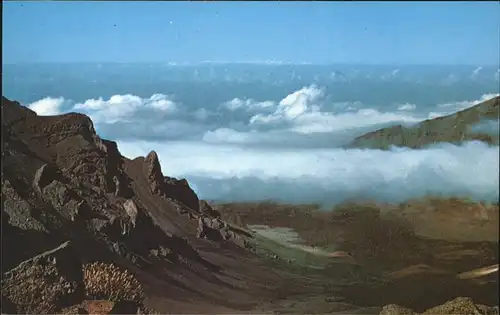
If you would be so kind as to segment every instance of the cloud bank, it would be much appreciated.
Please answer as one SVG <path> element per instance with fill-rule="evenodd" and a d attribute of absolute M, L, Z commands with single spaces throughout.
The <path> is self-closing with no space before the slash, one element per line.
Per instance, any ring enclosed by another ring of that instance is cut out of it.
<path fill-rule="evenodd" d="M 156 94 L 146 97 L 128 94 L 112 96 L 108 99 L 99 98 L 76 102 L 61 97 L 57 98 L 47 97 L 28 105 L 40 115 L 53 115 L 70 111 L 80 112 L 89 115 L 99 130 L 105 131 L 105 136 L 116 138 L 140 139 L 180 139 L 184 135 L 188 138 L 220 143 L 224 142 L 231 143 L 254 143 L 258 138 L 266 143 L 272 142 L 264 139 L 267 134 L 272 138 L 281 138 L 285 135 L 301 141 L 306 136 L 324 138 L 323 134 L 327 133 L 331 135 L 333 144 L 340 145 L 348 138 L 353 138 L 365 132 L 397 124 L 411 125 L 426 119 L 447 115 L 474 105 L 498 95 L 493 93 L 483 95 L 477 100 L 438 104 L 429 111 L 416 111 L 417 105 L 408 103 L 400 104 L 396 110 L 384 110 L 372 108 L 358 101 L 330 103 L 325 96 L 325 90 L 315 85 L 310 85 L 286 95 L 280 101 L 233 98 L 217 106 L 191 109 L 175 99 L 174 95 Z"/>
<path fill-rule="evenodd" d="M 58 115 L 62 112 L 62 108 L 65 101 L 63 97 L 56 98 L 46 97 L 29 105 L 28 107 L 39 115 L 44 116 Z"/>
<path fill-rule="evenodd" d="M 270 199 L 291 202 L 321 202 L 327 204 L 333 204 L 351 198 L 395 202 L 428 195 L 457 196 L 466 196 L 473 199 L 493 201 L 498 200 L 499 188 L 499 162 L 498 147 L 490 147 L 479 142 L 470 142 L 460 146 L 444 144 L 423 150 L 395 149 L 390 151 L 349 149 L 307 149 L 299 150 L 268 148 L 251 148 L 234 145 L 213 146 L 204 143 L 190 142 L 118 142 L 121 153 L 129 157 L 143 156 L 153 149 L 159 153 L 164 172 L 173 176 L 187 178 L 201 198 L 231 201 L 240 200 L 259 200 Z"/>
<path fill-rule="evenodd" d="M 149 113 L 152 115 L 159 115 L 164 117 L 177 111 L 177 106 L 170 97 L 162 94 L 155 94 L 148 98 L 141 98 L 134 95 L 127 94 L 125 95 L 113 95 L 108 100 L 98 99 L 91 99 L 87 100 L 83 103 L 77 103 L 73 108 L 78 111 L 82 111 L 89 114 L 95 123 L 105 123 L 128 122 L 136 116 L 140 114 Z"/>
<path fill-rule="evenodd" d="M 499 162 L 498 147 L 490 147 L 477 142 L 470 142 L 461 146 L 445 144 L 421 150 L 395 149 L 388 151 L 338 148 L 363 133 L 394 124 L 413 124 L 430 117 L 442 116 L 472 106 L 498 94 L 485 94 L 477 100 L 438 104 L 428 107 L 405 103 L 393 104 L 383 108 L 374 108 L 355 100 L 335 103 L 330 103 L 326 89 L 310 84 L 274 100 L 258 100 L 251 98 L 230 98 L 224 102 L 193 108 L 172 95 L 156 94 L 146 97 L 128 94 L 89 99 L 81 102 L 58 98 L 44 98 L 28 106 L 42 116 L 72 111 L 85 113 L 93 119 L 100 135 L 118 141 L 120 150 L 126 156 L 132 158 L 145 155 L 151 150 L 158 151 L 165 174 L 187 178 L 201 198 L 230 201 L 270 199 L 287 202 L 316 202 L 332 204 L 348 199 L 366 199 L 395 202 L 427 195 L 459 196 L 491 201 L 498 200 L 499 188 Z M 498 122 L 484 121 L 472 129 L 498 133 Z"/>

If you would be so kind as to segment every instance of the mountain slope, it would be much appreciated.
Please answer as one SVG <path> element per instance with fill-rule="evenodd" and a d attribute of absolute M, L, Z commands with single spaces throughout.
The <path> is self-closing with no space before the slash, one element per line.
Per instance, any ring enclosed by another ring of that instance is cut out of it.
<path fill-rule="evenodd" d="M 213 210 L 200 207 L 198 199 L 185 180 L 178 180 L 163 176 L 156 153 L 152 152 L 145 158 L 130 160 L 120 155 L 116 143 L 98 137 L 88 116 L 74 113 L 57 116 L 38 116 L 32 111 L 16 102 L 2 98 L 2 134 L 3 138 L 2 163 L 2 229 L 3 233 L 2 256 L 2 272 L 12 269 L 21 262 L 70 240 L 80 260 L 84 263 L 97 261 L 114 262 L 132 271 L 144 285 L 151 306 L 161 312 L 234 312 L 254 308 L 260 299 L 269 300 L 272 289 L 283 283 L 277 273 L 263 266 L 259 260 L 241 247 L 245 244 L 244 239 L 236 230 L 224 241 L 214 229 L 210 240 L 196 238 L 198 218 L 204 210 L 207 218 L 218 214 Z"/>
<path fill-rule="evenodd" d="M 350 143 L 349 147 L 381 149 L 387 149 L 391 146 L 399 146 L 413 148 L 418 148 L 435 143 L 442 142 L 451 142 L 456 143 L 469 140 L 478 140 L 498 145 L 500 136 L 474 131 L 473 126 L 485 120 L 499 121 L 500 97 L 496 97 L 467 109 L 451 115 L 426 120 L 415 126 L 409 127 L 405 127 L 401 125 L 385 128 L 368 133 L 356 138 Z"/>

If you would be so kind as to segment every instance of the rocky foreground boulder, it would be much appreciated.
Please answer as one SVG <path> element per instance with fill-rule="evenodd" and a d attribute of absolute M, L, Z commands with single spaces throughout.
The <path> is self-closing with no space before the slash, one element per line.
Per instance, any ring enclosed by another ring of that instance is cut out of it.
<path fill-rule="evenodd" d="M 498 307 L 490 307 L 474 303 L 472 299 L 465 297 L 459 297 L 441 305 L 428 309 L 422 313 L 418 313 L 404 307 L 395 304 L 385 305 L 379 315 L 498 315 L 499 311 Z"/>
<path fill-rule="evenodd" d="M 11 306 L 1 312 L 12 313 L 41 314 L 53 313 L 65 307 L 78 303 L 84 299 L 84 288 L 82 264 L 70 242 L 66 242 L 55 249 L 43 253 L 21 263 L 16 267 L 2 275 L 2 296 L 5 302 Z"/>

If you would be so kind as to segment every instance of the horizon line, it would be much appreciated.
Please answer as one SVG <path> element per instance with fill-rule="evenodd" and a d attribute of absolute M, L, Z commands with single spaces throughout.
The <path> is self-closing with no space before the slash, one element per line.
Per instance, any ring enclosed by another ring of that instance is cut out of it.
<path fill-rule="evenodd" d="M 130 62 L 124 61 L 51 61 L 29 62 L 13 62 L 9 63 L 2 62 L 2 66 L 31 65 L 65 65 L 88 64 L 137 65 L 156 65 L 160 64 L 164 66 L 172 66 L 170 67 L 183 66 L 218 65 L 251 65 L 274 66 L 393 66 L 391 67 L 398 66 L 402 67 L 409 66 L 451 66 L 464 67 L 468 66 L 473 67 L 496 67 L 500 70 L 500 64 L 462 63 L 464 64 L 438 63 L 393 63 L 395 64 L 383 63 L 329 62 L 297 62 L 275 61 L 267 61 L 203 61 L 189 62 L 167 61 L 134 61 Z"/>

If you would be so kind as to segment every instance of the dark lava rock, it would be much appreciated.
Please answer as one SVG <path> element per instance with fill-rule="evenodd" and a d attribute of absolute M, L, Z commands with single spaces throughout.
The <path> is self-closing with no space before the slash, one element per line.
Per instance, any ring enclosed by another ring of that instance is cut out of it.
<path fill-rule="evenodd" d="M 146 175 L 149 181 L 150 185 L 151 192 L 154 194 L 163 194 L 164 189 L 163 188 L 164 185 L 163 180 L 163 176 L 162 172 L 161 167 L 157 153 L 155 151 L 151 151 L 145 158 L 145 169 Z"/>
<path fill-rule="evenodd" d="M 221 216 L 220 212 L 215 210 L 204 200 L 200 200 L 199 203 L 199 210 L 202 214 L 215 218 L 220 218 Z"/>
<path fill-rule="evenodd" d="M 191 209 L 195 211 L 199 211 L 199 199 L 195 192 L 191 188 L 188 183 L 186 179 L 178 179 L 170 177 L 164 177 L 164 180 L 166 197 L 174 199 L 179 202 Z"/>

